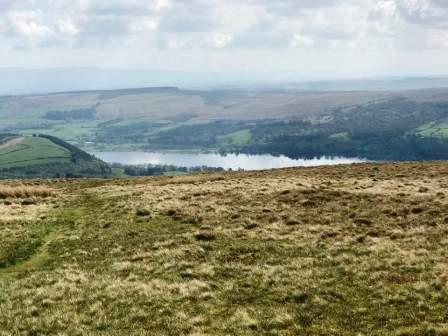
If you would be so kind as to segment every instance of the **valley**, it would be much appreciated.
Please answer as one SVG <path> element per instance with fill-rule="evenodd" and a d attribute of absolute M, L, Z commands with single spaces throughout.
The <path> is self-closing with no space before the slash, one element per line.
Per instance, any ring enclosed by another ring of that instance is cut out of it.
<path fill-rule="evenodd" d="M 0 132 L 25 135 L 40 134 L 52 135 L 90 152 L 139 151 L 187 151 L 285 155 L 291 158 L 311 158 L 325 156 L 358 157 L 374 160 L 423 160 L 448 159 L 447 145 L 448 89 L 432 89 L 409 91 L 333 91 L 308 92 L 289 89 L 267 90 L 189 90 L 170 87 L 103 91 L 90 91 L 22 96 L 5 96 L 0 98 Z"/>

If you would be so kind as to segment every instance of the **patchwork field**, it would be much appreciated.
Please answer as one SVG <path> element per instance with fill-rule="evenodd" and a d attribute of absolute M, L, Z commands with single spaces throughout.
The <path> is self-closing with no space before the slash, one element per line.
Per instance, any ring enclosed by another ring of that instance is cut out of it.
<path fill-rule="evenodd" d="M 448 162 L 429 162 L 425 163 L 373 164 L 250 172 L 205 174 L 170 177 L 103 180 L 61 180 L 5 181 L 0 184 L 0 335 L 392 335 L 448 335 Z"/>

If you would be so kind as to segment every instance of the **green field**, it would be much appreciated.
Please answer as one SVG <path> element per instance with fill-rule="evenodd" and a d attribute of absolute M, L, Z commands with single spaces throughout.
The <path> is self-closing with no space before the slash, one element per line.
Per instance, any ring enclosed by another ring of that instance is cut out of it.
<path fill-rule="evenodd" d="M 54 177 L 91 177 L 110 176 L 112 172 L 111 168 L 106 164 L 74 146 L 57 138 L 43 135 L 35 136 L 0 136 L 0 179 L 9 178 Z"/>
<path fill-rule="evenodd" d="M 444 122 L 430 122 L 421 126 L 420 127 L 416 129 L 417 134 L 419 134 L 426 137 L 431 137 L 448 138 L 448 122 L 446 121 Z"/>
<path fill-rule="evenodd" d="M 48 139 L 35 137 L 26 137 L 18 144 L 1 149 L 0 150 L 0 169 L 16 167 L 22 167 L 46 164 L 49 164 L 53 162 L 69 162 L 71 157 L 70 153 L 67 149 L 55 144 Z"/>
<path fill-rule="evenodd" d="M 250 142 L 251 138 L 251 131 L 249 130 L 242 130 L 236 132 L 230 133 L 226 135 L 217 137 L 218 142 L 223 146 L 237 146 L 237 147 L 246 145 Z"/>

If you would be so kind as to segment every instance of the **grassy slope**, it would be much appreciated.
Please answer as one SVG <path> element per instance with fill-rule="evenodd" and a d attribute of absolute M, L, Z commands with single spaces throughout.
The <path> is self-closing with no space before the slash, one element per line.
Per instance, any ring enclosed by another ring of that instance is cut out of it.
<path fill-rule="evenodd" d="M 36 334 L 143 335 L 150 331 L 154 335 L 447 335 L 448 277 L 448 206 L 448 162 L 431 163 L 372 164 L 304 169 L 289 169 L 266 172 L 234 173 L 156 178 L 30 182 L 28 188 L 51 186 L 55 196 L 47 198 L 35 197 L 34 204 L 25 206 L 20 198 L 1 201 L 0 260 L 4 265 L 0 272 L 0 334 Z M 9 188 L 24 188 L 23 182 L 5 182 Z"/>
<path fill-rule="evenodd" d="M 105 163 L 74 147 L 56 138 L 41 136 L 37 137 L 14 137 L 7 142 L 3 141 L 0 147 L 0 178 L 19 178 L 68 176 L 89 177 L 94 176 L 99 177 L 111 175 L 111 170 Z"/>
<path fill-rule="evenodd" d="M 46 164 L 50 164 L 54 162 L 69 162 L 71 156 L 69 151 L 47 139 L 35 137 L 26 137 L 23 141 L 15 145 L 6 148 L 0 149 L 0 169 L 16 167 L 22 167 Z"/>

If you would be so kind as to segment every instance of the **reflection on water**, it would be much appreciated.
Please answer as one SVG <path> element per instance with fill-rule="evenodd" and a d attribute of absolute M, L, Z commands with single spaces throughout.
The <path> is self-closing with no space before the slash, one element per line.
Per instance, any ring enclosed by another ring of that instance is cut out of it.
<path fill-rule="evenodd" d="M 332 157 L 324 157 L 307 160 L 308 159 L 291 159 L 285 156 L 261 155 L 233 154 L 222 155 L 211 153 L 174 153 L 152 152 L 95 152 L 94 155 L 106 162 L 135 165 L 142 164 L 151 164 L 155 165 L 162 164 L 172 165 L 184 167 L 196 167 L 200 166 L 219 167 L 236 170 L 240 169 L 249 170 L 256 170 L 291 167 L 305 167 L 342 164 L 358 163 L 365 162 L 366 160 L 354 158 Z"/>

